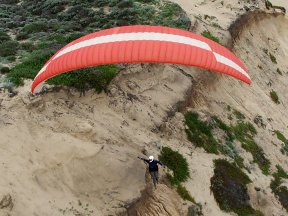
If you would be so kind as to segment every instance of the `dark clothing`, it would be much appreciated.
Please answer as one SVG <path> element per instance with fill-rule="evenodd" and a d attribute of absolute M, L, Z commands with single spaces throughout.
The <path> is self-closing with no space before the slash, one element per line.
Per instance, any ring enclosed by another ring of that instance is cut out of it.
<path fill-rule="evenodd" d="M 156 182 L 158 185 L 158 181 L 159 175 L 158 171 L 151 171 L 150 174 L 153 182 L 156 187 Z"/>
<path fill-rule="evenodd" d="M 158 171 L 158 164 L 157 166 L 158 162 L 161 166 L 163 165 L 160 161 L 156 160 L 150 161 L 146 159 L 142 158 L 140 159 L 144 160 L 149 166 L 149 172 L 153 172 Z"/>

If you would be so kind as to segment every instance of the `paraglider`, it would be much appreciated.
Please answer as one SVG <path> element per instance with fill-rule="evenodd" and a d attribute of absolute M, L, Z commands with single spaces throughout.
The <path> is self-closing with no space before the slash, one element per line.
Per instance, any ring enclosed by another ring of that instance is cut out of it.
<path fill-rule="evenodd" d="M 46 63 L 36 76 L 31 87 L 32 93 L 36 93 L 40 91 L 45 80 L 62 73 L 81 68 L 107 64 L 130 63 L 163 63 L 178 64 L 198 67 L 229 75 L 249 84 L 251 80 L 243 63 L 231 52 L 226 48 L 215 42 L 202 36 L 187 31 L 174 28 L 157 26 L 136 25 L 134 26 L 127 26 L 108 29 L 89 34 L 69 43 L 52 56 Z"/>

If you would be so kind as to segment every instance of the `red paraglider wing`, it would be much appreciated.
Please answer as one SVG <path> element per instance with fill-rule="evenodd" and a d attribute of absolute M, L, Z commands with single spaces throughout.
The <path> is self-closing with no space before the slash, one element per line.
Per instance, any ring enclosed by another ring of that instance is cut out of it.
<path fill-rule="evenodd" d="M 187 31 L 168 27 L 135 25 L 137 26 L 131 26 L 120 27 L 99 31 L 82 37 L 70 43 L 58 51 L 55 55 L 51 57 L 39 72 L 32 83 L 32 92 L 37 94 L 41 89 L 41 85 L 45 80 L 62 73 L 81 68 L 99 65 L 123 63 L 147 62 L 179 64 L 198 67 L 226 74 L 234 77 L 246 83 L 250 84 L 251 80 L 242 62 L 231 52 L 226 48 L 217 43 L 206 38 Z"/>

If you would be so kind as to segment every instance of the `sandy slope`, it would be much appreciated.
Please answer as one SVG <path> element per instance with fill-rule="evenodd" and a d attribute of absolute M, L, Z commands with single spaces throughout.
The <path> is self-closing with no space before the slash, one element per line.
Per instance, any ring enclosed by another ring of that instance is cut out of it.
<path fill-rule="evenodd" d="M 12 209 L 8 208 L 0 209 L 0 215 L 104 215 L 114 215 L 125 210 L 129 202 L 140 196 L 140 192 L 145 186 L 145 165 L 135 158 L 143 151 L 157 155 L 161 146 L 168 145 L 185 155 L 190 165 L 191 179 L 184 184 L 198 203 L 202 203 L 204 215 L 231 215 L 220 210 L 209 188 L 213 170 L 213 160 L 219 156 L 206 154 L 202 149 L 196 149 L 187 141 L 183 124 L 183 115 L 178 112 L 172 119 L 167 118 L 167 113 L 173 112 L 179 101 L 184 100 L 187 90 L 193 97 L 186 103 L 191 105 L 193 110 L 199 111 L 204 117 L 206 113 L 216 114 L 227 120 L 227 105 L 236 108 L 252 121 L 256 115 L 261 115 L 267 128 L 257 128 L 258 134 L 257 139 L 274 166 L 279 163 L 288 171 L 287 159 L 280 152 L 280 142 L 271 132 L 276 129 L 282 131 L 288 138 L 287 129 L 288 116 L 287 111 L 287 79 L 288 67 L 287 63 L 288 43 L 287 39 L 288 31 L 287 19 L 279 17 L 264 20 L 245 30 L 240 40 L 236 42 L 234 52 L 242 58 L 251 73 L 253 84 L 248 86 L 226 76 L 201 71 L 186 67 L 155 65 L 132 65 L 118 75 L 109 87 L 108 94 L 103 93 L 98 95 L 90 92 L 84 97 L 79 98 L 79 93 L 73 91 L 63 90 L 36 97 L 29 95 L 30 82 L 18 89 L 19 95 L 10 99 L 5 92 L 0 92 L 0 201 L 5 194 L 10 194 L 14 205 Z M 195 31 L 199 33 L 207 28 L 225 41 L 230 38 L 226 30 L 239 15 L 245 12 L 243 4 L 235 0 L 224 0 L 223 5 L 218 1 L 199 0 L 195 1 L 174 0 L 186 10 L 195 24 Z M 242 150 L 246 162 L 252 170 L 250 177 L 254 182 L 249 188 L 254 206 L 269 215 L 286 215 L 280 205 L 271 193 L 269 186 L 271 178 L 264 176 L 256 165 L 251 162 L 251 155 Z M 278 106 L 271 101 L 269 93 L 272 89 L 276 90 L 282 103 Z M 277 59 L 278 64 L 274 65 L 262 49 L 269 49 Z M 175 200 L 180 198 L 162 184 L 162 190 Z M 192 75 L 196 82 L 193 86 L 190 78 L 181 73 L 178 68 Z M 256 194 L 254 187 L 260 187 L 265 191 L 263 195 Z M 203 20 L 204 14 L 217 17 L 212 20 Z M 167 199 L 161 192 L 152 196 Z M 210 26 L 215 20 L 222 28 Z M 283 73 L 282 77 L 276 71 L 278 67 Z M 189 202 L 186 206 L 178 205 L 179 209 L 189 207 Z M 201 14 L 202 21 L 193 17 Z M 167 204 L 175 210 L 174 202 Z M 263 1 L 257 5 L 263 7 Z M 260 195 L 263 202 L 259 202 Z"/>
<path fill-rule="evenodd" d="M 110 97 L 106 94 L 87 93 L 86 97 L 79 98 L 79 93 L 61 91 L 34 98 L 29 95 L 30 82 L 23 88 L 18 89 L 19 93 L 15 98 L 9 98 L 6 93 L 1 93 L 1 116 L 0 125 L 1 149 L 0 153 L 1 163 L 0 171 L 1 175 L 0 184 L 1 197 L 6 194 L 11 194 L 14 205 L 12 213 L 16 215 L 61 215 L 65 209 L 67 215 L 73 215 L 78 212 L 88 216 L 89 211 L 98 212 L 92 215 L 106 215 L 125 210 L 126 203 L 140 196 L 140 190 L 144 189 L 145 183 L 145 165 L 136 158 L 145 148 L 148 153 L 159 152 L 160 138 L 151 131 L 156 125 L 160 125 L 166 114 L 178 100 L 182 98 L 189 87 L 190 83 L 183 74 L 174 72 L 169 66 L 150 66 L 132 65 L 127 71 L 118 76 L 110 87 Z M 158 75 L 150 80 L 151 73 Z M 88 204 L 87 210 L 82 206 Z"/>

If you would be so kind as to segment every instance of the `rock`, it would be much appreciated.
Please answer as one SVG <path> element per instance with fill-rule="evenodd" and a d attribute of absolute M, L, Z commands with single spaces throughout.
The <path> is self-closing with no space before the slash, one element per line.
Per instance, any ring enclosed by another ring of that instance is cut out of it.
<path fill-rule="evenodd" d="M 247 6 L 244 6 L 245 11 L 249 12 L 248 11 L 251 9 Z"/>
<path fill-rule="evenodd" d="M 262 127 L 264 130 L 266 127 L 266 125 L 263 120 L 262 116 L 258 115 L 256 116 L 255 117 L 253 120 L 255 124 L 259 127 Z"/>
<path fill-rule="evenodd" d="M 134 101 L 140 101 L 140 100 L 137 95 L 131 94 L 132 93 L 127 93 L 127 99 L 133 102 Z"/>
<path fill-rule="evenodd" d="M 180 121 L 183 121 L 184 117 L 183 119 L 183 114 L 179 112 L 176 112 L 175 114 L 175 118 Z"/>
<path fill-rule="evenodd" d="M 108 95 L 114 97 L 118 95 L 119 94 L 119 90 L 117 86 L 115 85 L 111 85 L 110 87 L 109 85 L 108 91 Z"/>
<path fill-rule="evenodd" d="M 142 64 L 134 64 L 129 66 L 129 70 L 123 72 L 125 73 L 122 74 L 131 74 L 138 73 L 138 72 L 143 70 Z M 148 67 L 148 63 L 147 65 L 143 65 L 144 67 Z"/>
<path fill-rule="evenodd" d="M 123 120 L 122 123 L 123 126 L 129 126 L 129 123 L 125 120 Z"/>
<path fill-rule="evenodd" d="M 17 95 L 19 93 L 15 91 L 11 91 L 13 92 L 9 92 L 8 95 L 10 98 L 11 98 Z"/>
<path fill-rule="evenodd" d="M 131 81 L 127 81 L 127 86 L 132 90 L 136 89 L 138 86 L 135 82 Z"/>
<path fill-rule="evenodd" d="M 5 209 L 12 210 L 13 206 L 14 206 L 11 195 L 9 194 L 5 194 L 7 195 L 4 195 L 0 202 L 0 209 Z"/>
<path fill-rule="evenodd" d="M 202 207 L 199 203 L 198 205 L 189 206 L 188 211 L 188 212 L 187 216 L 198 216 L 203 215 L 202 211 Z"/>
<path fill-rule="evenodd" d="M 77 132 L 80 133 L 88 133 L 92 132 L 93 128 L 91 124 L 89 122 L 81 121 L 82 122 L 77 122 L 75 125 L 76 129 L 77 127 Z"/>

